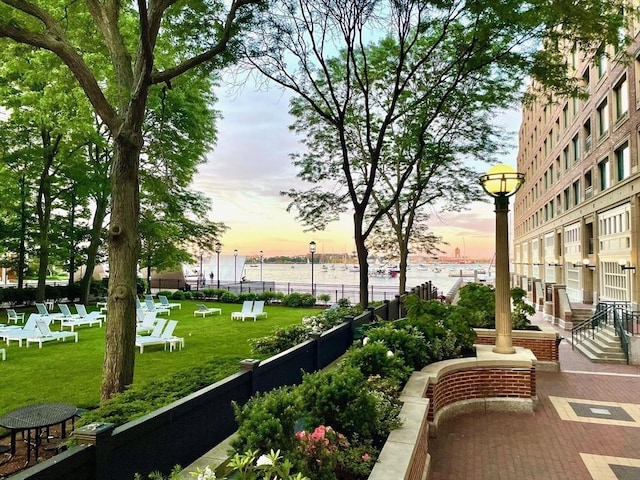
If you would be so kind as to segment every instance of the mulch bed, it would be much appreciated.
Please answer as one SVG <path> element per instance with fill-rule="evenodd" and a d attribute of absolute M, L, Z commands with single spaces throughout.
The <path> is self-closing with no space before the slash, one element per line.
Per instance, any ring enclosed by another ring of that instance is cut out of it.
<path fill-rule="evenodd" d="M 19 471 L 32 466 L 55 455 L 65 447 L 60 447 L 60 429 L 57 425 L 56 427 L 50 427 L 49 432 L 50 439 L 44 438 L 47 432 L 43 430 L 42 434 L 41 443 L 38 450 L 38 460 L 35 459 L 35 452 L 32 445 L 31 457 L 29 465 L 24 466 L 27 459 L 27 452 L 26 431 L 23 439 L 22 434 L 18 433 L 16 437 L 16 453 L 9 461 L 10 450 L 5 453 L 0 454 L 0 478 L 5 478 Z M 4 450 L 4 445 L 10 449 L 11 441 L 10 435 L 0 439 L 0 451 Z M 67 428 L 67 435 L 69 433 Z"/>

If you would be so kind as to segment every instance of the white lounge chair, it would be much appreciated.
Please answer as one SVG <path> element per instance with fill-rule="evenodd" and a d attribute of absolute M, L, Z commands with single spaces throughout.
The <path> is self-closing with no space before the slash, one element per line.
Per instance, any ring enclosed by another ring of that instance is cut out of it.
<path fill-rule="evenodd" d="M 209 307 L 208 307 L 204 304 L 198 304 L 196 306 L 197 308 L 194 312 L 194 317 L 198 315 L 202 315 L 204 317 L 209 314 L 212 315 L 217 314 L 221 315 L 221 308 Z"/>
<path fill-rule="evenodd" d="M 82 304 L 74 304 L 74 306 L 76 310 L 78 315 L 82 318 L 90 316 L 92 316 L 95 318 L 100 318 L 103 322 L 106 321 L 106 316 L 102 311 L 98 311 L 88 312 L 87 313 L 86 306 Z"/>
<path fill-rule="evenodd" d="M 253 308 L 253 301 L 244 301 L 240 312 L 232 312 L 231 314 L 231 318 L 232 320 L 236 319 L 240 319 L 244 320 L 247 316 L 251 317 L 251 313 Z"/>
<path fill-rule="evenodd" d="M 162 295 L 158 295 L 158 299 L 160 300 L 160 306 L 171 309 L 176 308 L 181 309 L 182 304 L 178 303 L 171 303 L 166 296 Z"/>
<path fill-rule="evenodd" d="M 177 320 L 169 320 L 161 336 L 165 341 L 165 350 L 168 344 L 171 352 L 177 347 L 181 350 L 184 346 L 184 338 L 176 336 L 173 334 L 175 327 L 177 324 Z"/>
<path fill-rule="evenodd" d="M 61 319 L 61 331 L 65 327 L 70 327 L 71 332 L 73 332 L 75 327 L 80 326 L 86 325 L 90 326 L 97 325 L 101 327 L 104 315 L 97 311 L 95 311 L 90 313 L 86 316 L 77 316 L 70 318 L 65 317 Z"/>
<path fill-rule="evenodd" d="M 157 316 L 156 312 L 146 312 L 138 309 L 137 314 L 137 318 L 138 322 L 136 328 L 136 334 L 149 333 L 153 330 L 156 325 L 157 321 Z"/>
<path fill-rule="evenodd" d="M 22 344 L 22 341 L 38 333 L 36 321 L 43 317 L 38 314 L 31 313 L 23 327 L 15 326 L 4 327 L 0 329 L 0 338 L 5 339 L 7 345 L 10 345 L 10 341 L 18 341 L 21 348 Z"/>
<path fill-rule="evenodd" d="M 140 353 L 143 353 L 144 347 L 149 345 L 164 344 L 166 343 L 166 339 L 162 339 L 162 335 L 168 320 L 159 318 L 156 323 L 150 335 L 146 336 L 137 335 L 136 337 L 135 346 L 140 347 Z M 171 335 L 174 333 L 171 331 Z"/>
<path fill-rule="evenodd" d="M 5 361 L 6 359 L 6 351 L 3 347 L 3 349 L 0 349 L 0 356 L 2 357 L 2 361 Z"/>
<path fill-rule="evenodd" d="M 170 313 L 170 309 L 166 307 L 157 307 L 153 300 L 146 299 L 145 302 L 146 310 L 151 312 L 155 312 L 159 315 L 165 313 L 168 315 Z"/>
<path fill-rule="evenodd" d="M 80 315 L 76 314 L 73 314 L 70 310 L 67 304 L 61 304 L 63 303 L 59 304 L 58 303 L 59 310 L 60 308 L 60 313 L 58 318 L 65 319 L 71 319 L 80 318 Z"/>
<path fill-rule="evenodd" d="M 254 314 L 255 315 L 254 320 L 257 318 L 263 317 L 267 318 L 267 312 L 264 311 L 264 309 L 265 301 L 260 301 L 256 300 L 253 305 L 252 314 Z"/>
<path fill-rule="evenodd" d="M 62 340 L 63 342 L 68 338 L 74 338 L 76 343 L 78 340 L 78 336 L 77 332 L 54 332 L 50 330 L 48 322 L 44 319 L 41 318 L 35 321 L 39 334 L 35 336 L 26 339 L 27 347 L 32 343 L 38 343 L 40 349 L 44 343 L 50 341 L 57 341 Z"/>
<path fill-rule="evenodd" d="M 17 324 L 19 320 L 23 324 L 25 320 L 25 314 L 21 312 L 22 313 L 18 313 L 13 309 L 7 309 L 8 321 L 9 324 L 12 320 L 15 324 Z"/>

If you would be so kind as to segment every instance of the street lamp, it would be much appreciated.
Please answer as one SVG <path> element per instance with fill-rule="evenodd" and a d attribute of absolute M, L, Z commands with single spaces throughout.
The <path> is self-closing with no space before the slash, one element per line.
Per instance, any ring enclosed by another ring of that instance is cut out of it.
<path fill-rule="evenodd" d="M 262 271 L 263 263 L 264 252 L 262 250 L 259 252 L 260 256 L 260 281 L 261 283 L 263 279 L 262 275 Z"/>
<path fill-rule="evenodd" d="M 202 282 L 203 276 L 203 268 L 202 270 L 203 262 L 203 254 L 204 253 L 200 252 L 200 274 L 197 283 L 197 290 L 201 289 L 200 288 L 200 283 Z"/>
<path fill-rule="evenodd" d="M 314 256 L 316 249 L 316 245 L 315 241 L 311 241 L 309 244 L 309 251 L 311 254 L 311 293 L 313 297 L 314 295 Z"/>
<path fill-rule="evenodd" d="M 237 249 L 234 249 L 234 254 L 233 252 L 234 258 L 234 285 L 237 281 L 237 257 L 238 253 Z"/>
<path fill-rule="evenodd" d="M 510 304 L 508 217 L 509 205 L 508 197 L 514 195 L 524 183 L 524 174 L 517 173 L 511 166 L 501 164 L 493 167 L 484 175 L 479 178 L 484 191 L 495 199 L 496 227 L 495 289 L 495 313 L 496 339 L 493 351 L 497 353 L 508 354 L 515 353 L 512 343 L 512 328 Z"/>
<path fill-rule="evenodd" d="M 221 244 L 220 242 L 216 242 L 214 249 L 217 255 L 217 288 L 219 291 L 220 287 L 220 261 L 219 263 L 220 258 L 221 248 Z"/>

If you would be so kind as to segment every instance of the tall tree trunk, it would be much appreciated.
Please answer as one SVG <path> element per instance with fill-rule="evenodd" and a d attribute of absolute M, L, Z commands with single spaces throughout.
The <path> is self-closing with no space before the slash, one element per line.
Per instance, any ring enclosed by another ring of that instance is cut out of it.
<path fill-rule="evenodd" d="M 42 128 L 41 133 L 43 152 L 43 166 L 41 174 L 38 192 L 37 207 L 37 211 L 39 231 L 38 239 L 39 247 L 39 254 L 38 281 L 36 295 L 36 301 L 43 302 L 45 298 L 46 280 L 48 271 L 49 249 L 49 233 L 51 220 L 52 200 L 51 181 L 50 170 L 54 160 L 61 137 L 59 134 L 53 143 L 48 129 Z"/>
<path fill-rule="evenodd" d="M 87 304 L 90 294 L 90 290 L 93 274 L 95 267 L 98 249 L 102 240 L 102 229 L 106 215 L 108 202 L 108 195 L 105 191 L 104 194 L 96 198 L 95 212 L 93 218 L 90 243 L 87 249 L 86 267 L 81 282 L 81 302 Z"/>
<path fill-rule="evenodd" d="M 365 238 L 363 234 L 362 227 L 364 219 L 364 215 L 356 211 L 354 214 L 354 242 L 356 247 L 356 251 L 358 259 L 359 269 L 359 284 L 360 288 L 359 297 L 359 302 L 363 309 L 368 307 L 368 272 L 369 268 L 368 263 L 368 250 L 365 243 Z"/>
<path fill-rule="evenodd" d="M 71 202 L 69 210 L 68 236 L 69 242 L 69 263 L 68 276 L 69 274 L 68 285 L 71 286 L 74 282 L 76 251 L 76 241 L 74 233 L 75 225 L 76 192 L 76 185 L 74 181 L 71 190 Z"/>
<path fill-rule="evenodd" d="M 135 355 L 135 336 L 136 314 L 135 309 L 137 264 L 140 251 L 139 222 L 139 157 L 142 144 L 141 128 L 142 120 L 140 115 L 139 119 L 123 125 L 118 135 L 114 139 L 114 155 L 111 180 L 112 192 L 110 225 L 108 232 L 110 274 L 108 297 L 104 364 L 101 397 L 103 401 L 122 391 L 133 382 Z M 144 102 L 140 109 L 144 112 Z"/>
<path fill-rule="evenodd" d="M 20 231 L 19 249 L 18 258 L 18 270 L 17 274 L 18 280 L 18 289 L 22 289 L 24 282 L 24 275 L 26 256 L 26 233 L 27 229 L 26 192 L 26 181 L 25 174 L 22 174 L 20 183 L 21 201 L 21 205 L 20 218 L 21 216 Z"/>

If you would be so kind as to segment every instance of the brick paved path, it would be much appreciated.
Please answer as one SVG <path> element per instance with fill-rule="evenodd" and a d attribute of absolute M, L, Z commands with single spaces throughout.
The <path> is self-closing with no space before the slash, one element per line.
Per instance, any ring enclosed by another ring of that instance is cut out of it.
<path fill-rule="evenodd" d="M 571 350 L 570 344 L 566 341 L 560 345 L 561 373 L 537 372 L 537 382 L 539 403 L 534 414 L 498 413 L 492 412 L 467 414 L 455 418 L 440 426 L 438 438 L 429 439 L 429 449 L 432 459 L 431 480 L 640 480 L 640 370 L 639 366 L 592 364 L 578 353 Z M 560 412 L 572 418 L 568 420 L 560 418 Z"/>

